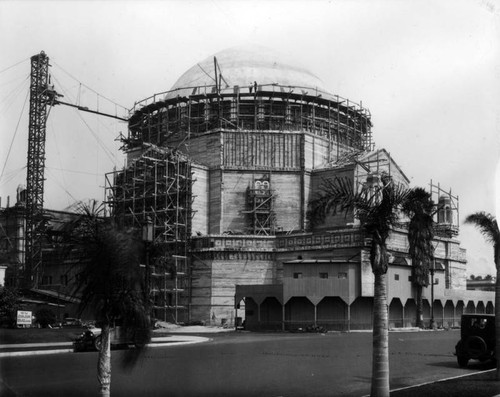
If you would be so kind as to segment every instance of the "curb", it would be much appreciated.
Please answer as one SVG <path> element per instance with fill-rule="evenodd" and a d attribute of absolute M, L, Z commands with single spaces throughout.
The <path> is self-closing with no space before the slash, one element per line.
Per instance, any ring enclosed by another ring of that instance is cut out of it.
<path fill-rule="evenodd" d="M 147 344 L 147 348 L 159 347 L 176 346 L 206 342 L 210 340 L 210 338 L 197 336 L 193 336 L 175 335 L 177 336 L 157 337 L 151 338 L 151 343 Z M 31 350 L 11 351 L 0 351 L 0 358 L 7 357 L 15 357 L 37 355 L 44 355 L 64 353 L 71 353 L 75 351 L 72 347 L 70 348 Z M 57 342 L 55 343 L 43 343 L 0 345 L 0 349 L 17 349 L 21 348 L 25 349 L 57 347 L 63 347 L 72 346 L 73 342 Z"/>

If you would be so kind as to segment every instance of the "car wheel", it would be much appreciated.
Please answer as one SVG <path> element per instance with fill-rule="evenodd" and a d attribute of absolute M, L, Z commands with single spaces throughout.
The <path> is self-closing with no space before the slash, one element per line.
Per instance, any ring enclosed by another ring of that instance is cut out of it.
<path fill-rule="evenodd" d="M 469 358 L 465 356 L 457 356 L 457 361 L 460 368 L 466 368 L 469 360 Z"/>
<path fill-rule="evenodd" d="M 485 341 L 481 337 L 473 335 L 467 338 L 465 342 L 465 350 L 470 358 L 477 359 L 483 356 L 487 353 L 487 345 Z"/>
<path fill-rule="evenodd" d="M 94 339 L 93 343 L 96 350 L 100 351 L 102 346 L 102 336 L 100 335 Z"/>

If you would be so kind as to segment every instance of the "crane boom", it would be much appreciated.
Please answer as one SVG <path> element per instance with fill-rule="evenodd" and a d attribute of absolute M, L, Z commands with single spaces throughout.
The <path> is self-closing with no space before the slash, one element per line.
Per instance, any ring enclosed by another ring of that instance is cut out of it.
<path fill-rule="evenodd" d="M 112 118 L 123 121 L 127 122 L 129 120 L 125 118 L 124 118 L 114 115 L 108 113 L 104 113 L 99 111 L 92 110 L 87 107 L 85 107 L 58 100 L 54 100 L 54 105 L 59 104 L 68 106 L 73 107 L 81 111 L 87 112 Z"/>

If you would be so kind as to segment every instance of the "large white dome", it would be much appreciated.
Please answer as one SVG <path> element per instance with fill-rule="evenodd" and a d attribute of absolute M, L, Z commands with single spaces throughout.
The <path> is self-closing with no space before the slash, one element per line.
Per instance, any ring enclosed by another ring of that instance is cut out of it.
<path fill-rule="evenodd" d="M 272 84 L 307 89 L 308 93 L 314 95 L 311 90 L 324 94 L 328 93 L 320 79 L 306 69 L 296 66 L 296 62 L 283 55 L 264 47 L 250 46 L 229 48 L 213 55 L 198 63 L 185 72 L 172 87 L 167 99 L 178 96 L 188 96 L 192 94 L 195 87 L 211 87 L 215 85 L 215 76 L 214 57 L 216 57 L 223 78 L 221 86 L 222 91 L 232 91 L 234 86 L 247 87 L 256 83 L 263 86 Z"/>

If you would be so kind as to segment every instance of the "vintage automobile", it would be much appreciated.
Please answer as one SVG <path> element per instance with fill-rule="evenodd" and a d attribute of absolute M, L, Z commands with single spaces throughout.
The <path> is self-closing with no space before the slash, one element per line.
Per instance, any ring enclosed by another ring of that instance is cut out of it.
<path fill-rule="evenodd" d="M 81 320 L 82 319 L 80 319 L 68 317 L 64 319 L 61 325 L 61 326 L 66 327 L 81 327 L 83 324 Z"/>
<path fill-rule="evenodd" d="M 461 338 L 455 347 L 458 364 L 461 367 L 466 367 L 470 359 L 475 359 L 481 361 L 486 361 L 491 359 L 495 359 L 495 315 L 491 314 L 463 314 L 461 318 Z"/>
<path fill-rule="evenodd" d="M 115 326 L 110 329 L 111 347 L 113 348 L 123 346 L 133 345 L 137 347 L 142 347 L 147 343 L 149 334 L 147 330 L 130 330 L 120 326 Z M 82 333 L 74 342 L 74 351 L 100 350 L 102 345 L 102 328 L 90 327 Z"/>

